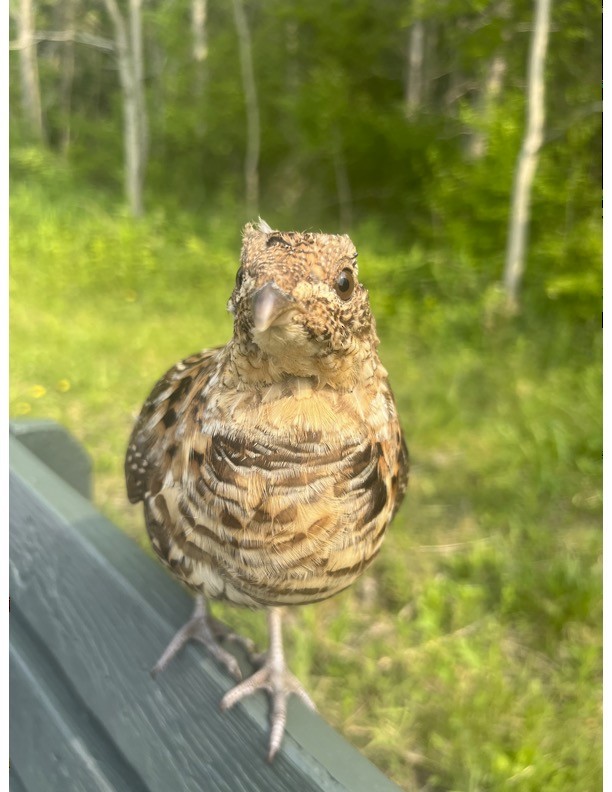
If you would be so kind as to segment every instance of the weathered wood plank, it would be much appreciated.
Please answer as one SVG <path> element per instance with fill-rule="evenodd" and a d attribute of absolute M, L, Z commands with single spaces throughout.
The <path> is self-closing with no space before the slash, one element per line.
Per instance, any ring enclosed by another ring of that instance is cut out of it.
<path fill-rule="evenodd" d="M 9 788 L 10 792 L 27 792 L 27 790 L 14 768 L 10 766 L 9 777 Z"/>
<path fill-rule="evenodd" d="M 290 702 L 288 734 L 273 766 L 266 763 L 267 703 L 263 695 L 254 696 L 224 715 L 219 710 L 220 697 L 233 683 L 200 647 L 188 647 L 156 681 L 147 673 L 165 644 L 191 612 L 191 598 L 152 560 L 103 517 L 83 498 L 12 437 L 10 451 L 11 587 L 12 603 L 11 630 L 15 629 L 10 705 L 42 712 L 40 702 L 55 702 L 55 724 L 48 725 L 47 746 L 61 733 L 60 725 L 78 736 L 91 756 L 104 755 L 103 772 L 113 785 L 118 783 L 111 773 L 134 773 L 129 784 L 120 788 L 156 790 L 205 790 L 212 792 L 238 792 L 249 790 L 350 790 L 354 792 L 397 792 L 397 788 L 321 719 L 295 700 Z M 26 736 L 27 720 L 11 722 L 11 761 L 27 790 L 39 790 L 24 774 L 24 765 L 33 760 Z M 31 645 L 43 646 L 47 666 L 58 671 L 41 682 L 42 670 L 30 663 Z M 87 732 L 69 702 L 78 701 L 96 728 Z M 51 774 L 54 751 L 48 751 L 36 760 Z"/>
<path fill-rule="evenodd" d="M 133 792 L 146 792 L 145 787 L 131 768 L 122 765 L 113 746 L 73 690 L 70 682 L 55 665 L 44 645 L 28 634 L 23 621 L 13 615 L 11 629 L 10 666 L 11 691 L 10 704 L 10 726 L 15 738 L 11 740 L 11 752 L 12 772 L 17 764 L 24 781 L 19 781 L 11 771 L 11 787 L 16 789 L 47 790 L 100 790 L 106 792 L 123 789 Z"/>
<path fill-rule="evenodd" d="M 9 426 L 9 432 L 74 489 L 86 498 L 91 499 L 92 493 L 92 483 L 91 478 L 92 464 L 85 450 L 69 433 L 66 429 L 53 421 L 43 420 L 29 420 L 25 421 L 12 421 Z"/>

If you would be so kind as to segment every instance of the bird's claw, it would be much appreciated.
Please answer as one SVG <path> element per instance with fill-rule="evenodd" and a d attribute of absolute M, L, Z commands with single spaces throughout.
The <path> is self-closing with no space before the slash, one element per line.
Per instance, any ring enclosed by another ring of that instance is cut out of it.
<path fill-rule="evenodd" d="M 287 714 L 287 702 L 289 695 L 293 694 L 298 696 L 310 709 L 316 710 L 316 706 L 296 677 L 288 671 L 285 665 L 271 662 L 267 658 L 262 667 L 251 676 L 237 685 L 225 694 L 220 705 L 224 711 L 232 707 L 241 699 L 259 690 L 267 690 L 271 700 L 271 710 L 270 717 L 271 725 L 268 756 L 269 763 L 273 760 L 281 744 L 285 729 Z"/>
<path fill-rule="evenodd" d="M 169 664 L 174 658 L 191 639 L 197 641 L 204 645 L 215 660 L 225 667 L 232 677 L 238 680 L 242 680 L 242 673 L 237 659 L 229 652 L 221 647 L 218 642 L 219 636 L 249 645 L 249 641 L 233 633 L 218 620 L 211 617 L 203 601 L 198 598 L 191 618 L 174 636 L 151 671 L 153 678 L 166 669 Z"/>

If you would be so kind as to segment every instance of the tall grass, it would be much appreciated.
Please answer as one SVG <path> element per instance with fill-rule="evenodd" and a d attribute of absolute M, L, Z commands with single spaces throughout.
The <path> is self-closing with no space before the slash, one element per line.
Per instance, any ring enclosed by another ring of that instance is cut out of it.
<path fill-rule="evenodd" d="M 405 789 L 587 791 L 601 788 L 601 608 L 601 337 L 597 329 L 540 303 L 512 321 L 498 315 L 493 272 L 487 285 L 465 261 L 443 268 L 444 251 L 389 249 L 370 227 L 355 229 L 362 277 L 369 287 L 381 338 L 381 352 L 398 400 L 412 459 L 409 493 L 373 570 L 348 592 L 318 606 L 292 610 L 288 640 L 292 668 L 310 688 L 324 716 Z M 156 378 L 179 358 L 203 347 L 224 343 L 232 329 L 225 307 L 237 266 L 241 233 L 230 213 L 203 217 L 159 208 L 137 223 L 116 208 L 112 196 L 95 192 L 54 161 L 32 149 L 15 150 L 12 161 L 10 278 L 11 330 L 10 399 L 13 416 L 56 418 L 84 443 L 94 461 L 96 503 L 148 551 L 140 510 L 127 505 L 122 475 L 123 455 L 134 416 Z M 262 616 L 225 607 L 222 616 L 262 643 L 265 637 Z"/>

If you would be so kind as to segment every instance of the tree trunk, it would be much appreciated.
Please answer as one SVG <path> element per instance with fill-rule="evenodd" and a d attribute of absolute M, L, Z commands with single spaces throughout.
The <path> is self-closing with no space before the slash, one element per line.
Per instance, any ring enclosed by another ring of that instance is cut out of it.
<path fill-rule="evenodd" d="M 420 109 L 422 101 L 425 27 L 421 20 L 416 20 L 410 29 L 407 48 L 405 90 L 405 114 L 408 119 Z"/>
<path fill-rule="evenodd" d="M 198 67 L 198 78 L 203 83 L 203 66 L 208 56 L 207 29 L 207 0 L 192 0 L 191 5 L 192 52 L 192 56 Z"/>
<path fill-rule="evenodd" d="M 539 150 L 543 140 L 545 117 L 545 82 L 544 71 L 549 29 L 551 0 L 536 0 L 535 9 L 535 22 L 531 44 L 528 72 L 528 100 L 526 129 L 515 173 L 506 254 L 504 277 L 507 310 L 514 313 L 518 307 L 518 295 L 524 271 L 531 191 L 538 161 Z"/>
<path fill-rule="evenodd" d="M 487 128 L 490 123 L 495 104 L 501 92 L 504 77 L 507 67 L 506 59 L 498 52 L 489 63 L 484 87 L 478 103 L 478 117 L 479 128 L 474 130 L 470 138 L 469 149 L 469 154 L 472 159 L 480 159 L 486 154 L 488 142 Z"/>
<path fill-rule="evenodd" d="M 245 175 L 246 199 L 247 212 L 251 218 L 258 215 L 259 191 L 260 122 L 258 100 L 254 72 L 250 34 L 246 17 L 241 0 L 233 0 L 234 16 L 239 45 L 239 51 L 246 108 L 247 122 L 247 146 L 244 169 Z"/>
<path fill-rule="evenodd" d="M 207 0 L 191 0 L 192 56 L 195 64 L 194 93 L 195 102 L 198 114 L 196 126 L 196 130 L 200 138 L 204 138 L 205 130 L 204 109 L 202 105 L 206 80 L 206 63 L 208 56 L 207 18 L 208 14 Z"/>
<path fill-rule="evenodd" d="M 143 192 L 148 140 L 145 101 L 143 89 L 143 67 L 141 17 L 141 0 L 130 0 L 129 30 L 115 0 L 104 0 L 107 9 L 115 30 L 115 41 L 123 103 L 124 133 L 125 190 L 133 216 L 141 216 L 143 212 Z"/>
<path fill-rule="evenodd" d="M 20 0 L 19 12 L 17 16 L 18 30 L 18 41 L 21 81 L 21 98 L 24 115 L 33 136 L 40 141 L 45 141 L 45 135 L 41 105 L 34 19 L 35 15 L 33 0 Z"/>
<path fill-rule="evenodd" d="M 75 0 L 65 0 L 63 26 L 67 33 L 66 41 L 62 49 L 61 64 L 60 99 L 62 129 L 61 130 L 61 151 L 65 157 L 70 147 L 71 137 L 71 116 L 72 96 L 75 68 L 75 46 L 74 42 Z"/>
<path fill-rule="evenodd" d="M 145 93 L 144 88 L 144 65 L 143 50 L 142 17 L 141 10 L 142 0 L 130 0 L 129 9 L 131 52 L 134 76 L 135 94 L 139 143 L 139 162 L 140 179 L 143 185 L 148 157 L 148 130 Z"/>

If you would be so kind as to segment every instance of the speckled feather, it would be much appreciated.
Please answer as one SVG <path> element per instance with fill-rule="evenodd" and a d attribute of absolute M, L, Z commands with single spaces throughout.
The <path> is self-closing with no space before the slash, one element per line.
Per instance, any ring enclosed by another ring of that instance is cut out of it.
<path fill-rule="evenodd" d="M 130 439 L 126 460 L 127 491 L 131 502 L 143 501 L 148 532 L 158 556 L 189 586 L 211 598 L 253 607 L 307 603 L 325 599 L 346 588 L 367 568 L 380 549 L 386 529 L 403 497 L 407 480 L 407 453 L 387 375 L 377 356 L 378 341 L 366 291 L 357 279 L 356 251 L 348 236 L 283 233 L 247 224 L 236 285 L 228 306 L 235 317 L 233 338 L 223 347 L 202 351 L 173 366 L 157 384 L 144 405 Z M 288 307 L 270 327 L 256 330 L 253 320 L 253 295 L 269 283 L 285 295 Z M 354 287 L 348 299 L 337 291 L 338 277 L 349 277 Z"/>

